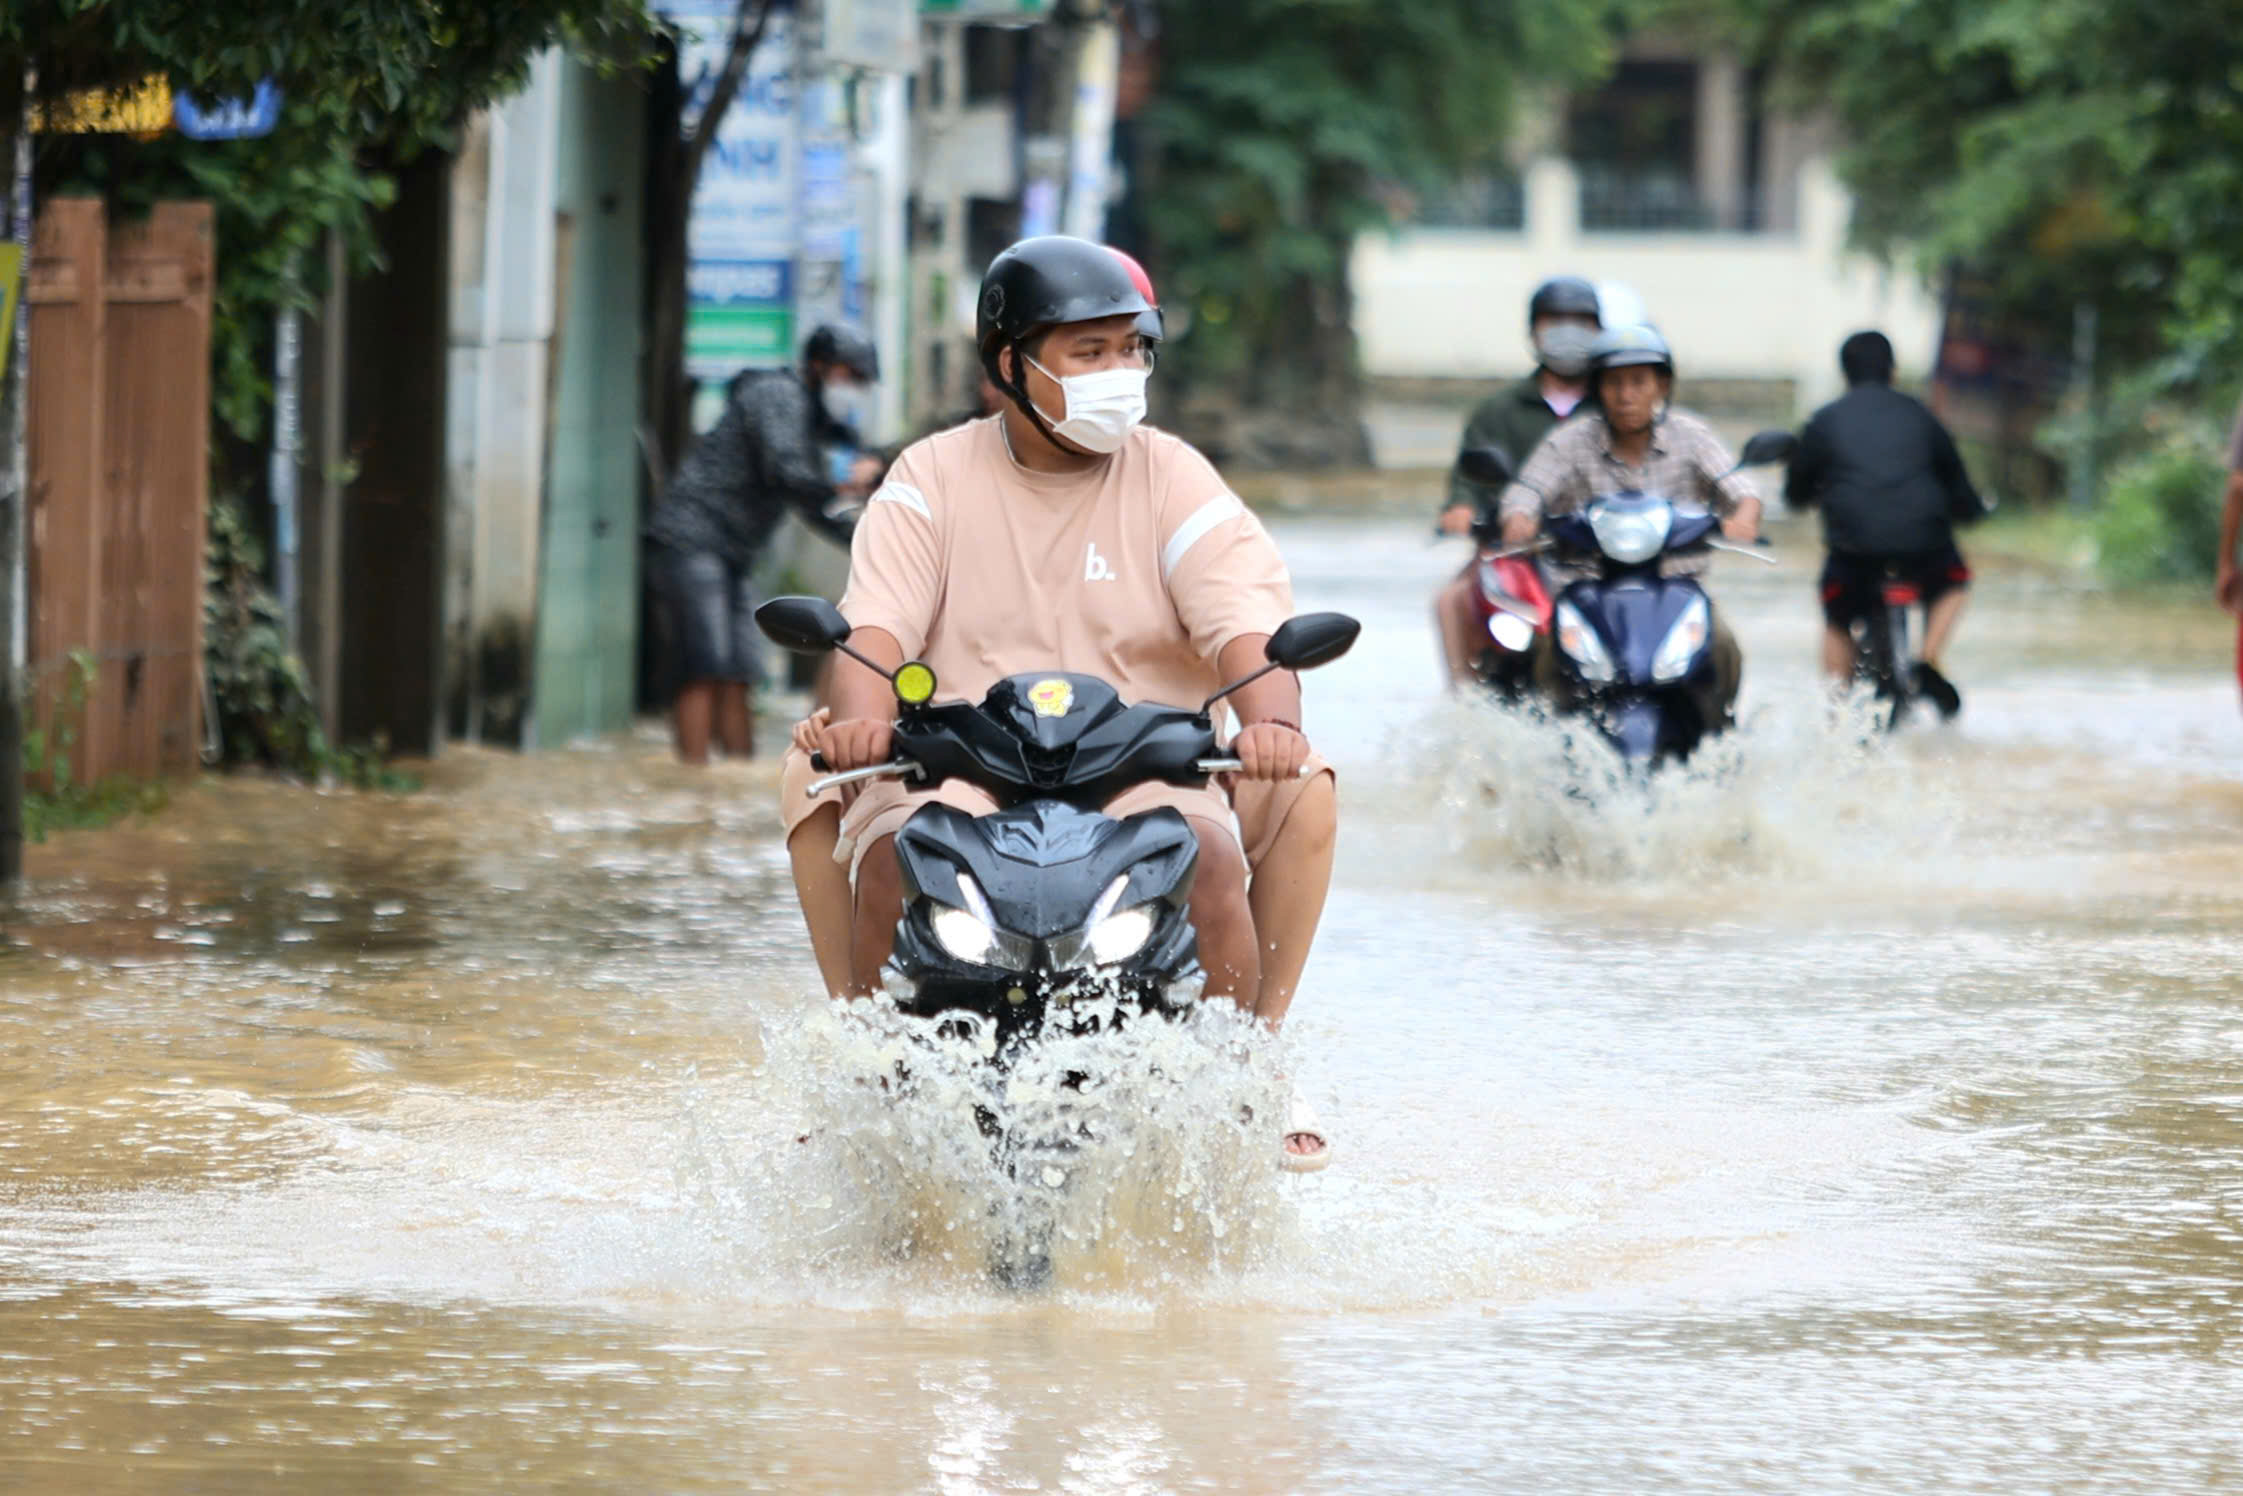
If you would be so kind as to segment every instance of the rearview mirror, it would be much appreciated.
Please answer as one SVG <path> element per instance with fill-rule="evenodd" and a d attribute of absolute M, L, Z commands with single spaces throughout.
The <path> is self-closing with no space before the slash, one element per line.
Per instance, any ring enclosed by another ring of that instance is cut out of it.
<path fill-rule="evenodd" d="M 840 645 L 853 632 L 850 625 L 835 605 L 824 598 L 805 596 L 774 598 L 755 609 L 754 620 L 767 638 L 790 651 L 807 654 L 823 653 Z"/>
<path fill-rule="evenodd" d="M 1315 668 L 1337 659 L 1347 653 L 1360 634 L 1361 624 L 1357 619 L 1337 612 L 1322 612 L 1297 616 L 1280 626 L 1267 642 L 1264 655 L 1273 665 L 1295 671 Z"/>
<path fill-rule="evenodd" d="M 1515 464 L 1509 453 L 1499 445 L 1466 448 L 1459 454 L 1457 465 L 1463 476 L 1475 483 L 1488 487 L 1501 487 L 1512 481 L 1516 471 Z"/>
<path fill-rule="evenodd" d="M 1785 429 L 1768 429 L 1755 434 L 1746 443 L 1739 462 L 1740 468 L 1787 462 L 1800 446 L 1797 436 Z"/>

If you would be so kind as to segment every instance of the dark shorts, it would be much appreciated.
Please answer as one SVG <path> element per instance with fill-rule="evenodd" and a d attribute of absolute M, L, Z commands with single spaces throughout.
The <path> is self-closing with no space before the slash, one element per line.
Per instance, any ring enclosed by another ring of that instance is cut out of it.
<path fill-rule="evenodd" d="M 709 680 L 760 684 L 763 679 L 761 638 L 752 617 L 756 602 L 747 573 L 710 552 L 681 552 L 656 543 L 647 549 L 649 581 L 661 602 L 670 678 L 680 684 Z"/>
<path fill-rule="evenodd" d="M 1953 543 L 1937 550 L 1881 556 L 1830 553 L 1820 578 L 1820 593 L 1826 620 L 1833 628 L 1846 629 L 1854 622 L 1874 617 L 1885 601 L 1885 589 L 1888 582 L 1911 588 L 1927 608 L 1952 590 L 1969 586 L 1973 573 Z"/>

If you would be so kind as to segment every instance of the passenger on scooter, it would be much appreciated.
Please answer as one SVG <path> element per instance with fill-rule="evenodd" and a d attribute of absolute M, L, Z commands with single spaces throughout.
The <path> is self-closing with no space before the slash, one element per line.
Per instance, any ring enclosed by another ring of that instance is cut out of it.
<path fill-rule="evenodd" d="M 1084 240 L 1052 235 L 1018 242 L 990 264 L 978 305 L 982 364 L 1009 402 L 999 414 L 919 441 L 900 455 L 859 525 L 843 612 L 855 629 L 851 645 L 889 668 L 916 657 L 934 668 L 942 699 L 979 699 L 998 678 L 1047 669 L 1099 675 L 1130 700 L 1195 708 L 1221 685 L 1261 666 L 1266 639 L 1292 612 L 1290 577 L 1266 531 L 1194 448 L 1141 422 L 1159 323 L 1153 301 L 1112 251 Z M 1223 995 L 1275 1027 L 1290 1004 L 1328 889 L 1336 816 L 1333 774 L 1301 732 L 1298 678 L 1278 670 L 1230 698 L 1242 727 L 1230 748 L 1246 767 L 1234 789 L 1155 783 L 1128 789 L 1105 809 L 1118 816 L 1170 805 L 1194 826 L 1202 851 L 1191 907 L 1210 996 Z M 893 838 L 912 811 L 933 801 L 980 813 L 996 808 L 985 793 L 958 780 L 911 790 L 892 780 L 873 783 L 841 810 L 839 850 L 855 874 L 847 992 L 875 993 L 903 902 Z M 850 661 L 837 666 L 831 719 L 814 730 L 817 748 L 836 771 L 888 760 L 895 700 L 888 682 Z M 808 801 L 809 759 L 797 746 L 782 788 L 790 838 L 841 803 Z M 1331 1149 L 1312 1116 L 1296 1101 L 1282 1140 L 1289 1168 L 1321 1167 Z M 847 909 L 810 905 L 850 896 L 847 877 L 802 886 L 811 928 L 847 923 Z"/>
<path fill-rule="evenodd" d="M 1946 429 L 1923 404 L 1891 387 L 1896 359 L 1885 335 L 1870 330 L 1847 337 L 1838 356 L 1850 390 L 1810 418 L 1786 479 L 1785 500 L 1794 507 L 1820 505 L 1828 556 L 1819 584 L 1826 626 L 1822 651 L 1825 674 L 1842 687 L 1855 671 L 1854 621 L 1873 617 L 1882 606 L 1882 582 L 1889 568 L 1917 588 L 1926 612 L 1923 652 L 1915 668 L 1915 687 L 1950 719 L 1961 710 L 1960 694 L 1939 668 L 1965 606 L 1972 573 L 1954 541 L 1954 524 L 1973 522 L 1987 512 Z"/>
<path fill-rule="evenodd" d="M 1516 462 L 1524 462 L 1546 433 L 1573 413 L 1587 395 L 1589 349 L 1602 325 L 1598 290 L 1585 279 L 1565 274 L 1544 281 L 1529 298 L 1529 330 L 1538 365 L 1522 379 L 1485 399 L 1471 414 L 1459 450 L 1498 445 Z M 1436 596 L 1435 611 L 1450 688 L 1473 679 L 1472 660 L 1485 641 L 1477 636 L 1471 598 L 1473 565 L 1470 561 Z M 1444 533 L 1466 536 L 1493 507 L 1499 495 L 1466 477 L 1460 467 L 1451 467 L 1447 504 L 1438 521 Z"/>
<path fill-rule="evenodd" d="M 1502 537 L 1508 547 L 1533 543 L 1546 517 L 1575 512 L 1600 495 L 1627 492 L 1657 493 L 1678 504 L 1701 503 L 1722 519 L 1722 532 L 1732 543 L 1747 544 L 1757 538 L 1763 501 L 1706 421 L 1671 404 L 1675 365 L 1665 339 L 1649 325 L 1605 329 L 1591 351 L 1591 408 L 1547 436 L 1501 497 Z M 1699 712 L 1708 724 L 1731 722 L 1742 671 L 1741 649 L 1717 607 L 1710 616 L 1714 670 Z M 1538 643 L 1537 684 L 1563 711 L 1555 647 L 1546 633 Z M 1698 575 L 1710 557 L 1670 554 L 1662 562 L 1663 575 Z M 1554 583 L 1561 587 L 1590 573 L 1561 554 L 1549 558 Z"/>

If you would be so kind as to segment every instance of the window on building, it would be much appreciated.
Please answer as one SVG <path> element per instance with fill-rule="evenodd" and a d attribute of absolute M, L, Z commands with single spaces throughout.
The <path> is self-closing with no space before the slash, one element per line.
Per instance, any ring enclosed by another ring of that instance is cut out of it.
<path fill-rule="evenodd" d="M 1582 227 L 1588 230 L 1692 229 L 1708 227 L 1711 220 L 1697 188 L 1699 65 L 1692 61 L 1623 61 L 1603 87 L 1574 98 L 1566 120 L 1567 151 L 1580 175 Z"/>

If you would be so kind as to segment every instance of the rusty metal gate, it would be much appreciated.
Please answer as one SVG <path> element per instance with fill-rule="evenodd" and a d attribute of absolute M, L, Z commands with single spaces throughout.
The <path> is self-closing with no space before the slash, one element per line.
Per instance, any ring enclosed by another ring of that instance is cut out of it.
<path fill-rule="evenodd" d="M 143 220 L 112 224 L 98 199 L 55 198 L 42 205 L 25 301 L 29 318 L 29 652 L 32 713 L 51 733 L 58 705 L 70 700 L 78 660 L 92 659 L 95 676 L 73 727 L 72 778 L 83 783 L 117 772 L 148 776 L 186 771 L 197 764 L 202 675 L 202 602 L 208 454 L 208 360 L 214 251 L 212 211 L 208 204 L 164 203 Z"/>

